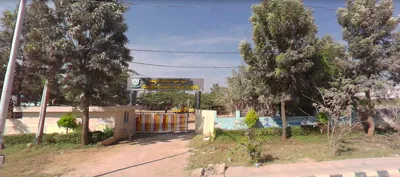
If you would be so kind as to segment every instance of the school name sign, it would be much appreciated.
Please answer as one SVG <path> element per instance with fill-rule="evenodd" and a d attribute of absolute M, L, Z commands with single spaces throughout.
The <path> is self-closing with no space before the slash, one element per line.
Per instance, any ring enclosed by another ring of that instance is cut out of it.
<path fill-rule="evenodd" d="M 198 78 L 132 78 L 131 85 L 132 83 L 132 90 L 172 90 L 191 91 L 204 91 L 204 79 Z"/>

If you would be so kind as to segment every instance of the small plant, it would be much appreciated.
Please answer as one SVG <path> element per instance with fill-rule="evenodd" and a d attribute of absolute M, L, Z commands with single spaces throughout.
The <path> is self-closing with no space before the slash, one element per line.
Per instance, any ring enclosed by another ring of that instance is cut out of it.
<path fill-rule="evenodd" d="M 114 130 L 110 127 L 106 126 L 103 131 L 105 137 L 104 138 L 106 139 L 111 137 L 114 136 Z"/>
<path fill-rule="evenodd" d="M 258 163 L 260 160 L 262 152 L 262 145 L 260 141 L 255 138 L 255 134 L 256 134 L 255 130 L 252 128 L 250 129 L 248 129 L 245 133 L 246 138 L 247 136 L 247 140 L 245 143 L 246 148 L 247 152 L 251 159 L 251 163 Z"/>
<path fill-rule="evenodd" d="M 72 113 L 68 113 L 64 115 L 57 121 L 57 123 L 59 127 L 63 127 L 66 128 L 66 132 L 67 134 L 69 129 L 74 129 L 76 128 L 78 124 L 77 124 L 75 116 L 72 115 Z"/>
<path fill-rule="evenodd" d="M 258 120 L 258 116 L 255 110 L 254 109 L 250 109 L 247 114 L 244 121 L 248 128 L 251 129 L 249 128 L 253 128 L 255 127 Z"/>

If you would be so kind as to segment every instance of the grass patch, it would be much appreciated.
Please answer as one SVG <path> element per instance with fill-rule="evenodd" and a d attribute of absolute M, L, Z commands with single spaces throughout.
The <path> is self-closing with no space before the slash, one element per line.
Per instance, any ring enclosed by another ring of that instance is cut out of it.
<path fill-rule="evenodd" d="M 341 152 L 339 156 L 331 156 L 328 149 L 327 138 L 326 134 L 302 136 L 294 136 L 287 140 L 282 141 L 279 136 L 257 136 L 262 142 L 263 153 L 261 162 L 264 164 L 283 163 L 290 163 L 306 161 L 316 161 L 337 160 L 357 158 L 388 157 L 400 154 L 400 137 L 397 135 L 376 135 L 373 137 L 367 137 L 361 133 L 352 133 L 345 138 L 344 146 L 341 148 Z M 231 134 L 228 132 L 220 133 L 213 141 L 203 141 L 202 136 L 197 136 L 191 140 L 190 145 L 195 149 L 190 158 L 190 162 L 188 168 L 192 169 L 197 168 L 205 167 L 210 164 L 221 163 L 225 163 L 230 166 L 244 166 L 253 165 L 249 163 L 249 156 L 240 144 L 246 137 L 240 133 Z"/>
<path fill-rule="evenodd" d="M 32 176 L 36 177 L 43 176 L 58 176 L 61 174 L 41 174 L 47 164 L 51 162 L 51 157 L 65 152 L 66 151 L 70 151 L 74 149 L 83 148 L 89 148 L 94 146 L 82 147 L 76 144 L 64 144 L 42 145 L 35 145 L 31 147 L 28 147 L 24 144 L 8 146 L 1 153 L 6 155 L 6 161 L 4 165 L 0 169 L 0 173 L 2 177 L 19 177 Z"/>

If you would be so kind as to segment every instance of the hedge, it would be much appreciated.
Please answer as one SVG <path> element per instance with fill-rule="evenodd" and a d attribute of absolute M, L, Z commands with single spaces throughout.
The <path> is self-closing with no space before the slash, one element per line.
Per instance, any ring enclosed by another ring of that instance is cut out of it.
<path fill-rule="evenodd" d="M 287 127 L 287 133 L 289 137 L 292 136 L 304 136 L 321 134 L 320 129 L 320 127 L 316 126 L 294 126 L 290 127 Z M 282 128 L 276 127 L 271 127 L 269 128 L 256 128 L 254 129 L 256 137 L 257 136 L 281 136 L 282 134 Z M 224 130 L 217 128 L 215 130 L 215 136 L 217 137 L 222 135 L 239 136 L 244 136 L 245 130 Z"/>
<path fill-rule="evenodd" d="M 54 133 L 52 134 L 44 134 L 43 139 L 43 144 L 80 144 L 81 142 L 81 138 L 82 134 L 80 133 L 74 133 L 62 134 Z M 4 145 L 7 146 L 22 144 L 34 143 L 35 137 L 36 134 L 19 134 L 17 135 L 10 135 L 4 136 Z M 112 136 L 112 134 L 108 133 L 104 133 L 101 131 L 97 131 L 93 132 L 89 132 L 89 140 L 90 144 L 95 144 L 104 140 Z"/>

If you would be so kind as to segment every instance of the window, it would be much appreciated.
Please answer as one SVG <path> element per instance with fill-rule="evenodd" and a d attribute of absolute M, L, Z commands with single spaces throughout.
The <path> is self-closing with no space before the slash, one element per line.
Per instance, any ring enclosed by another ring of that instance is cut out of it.
<path fill-rule="evenodd" d="M 124 112 L 124 123 L 130 122 L 129 121 L 129 112 Z"/>

